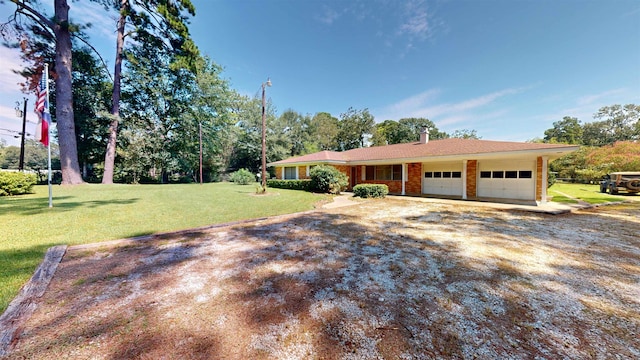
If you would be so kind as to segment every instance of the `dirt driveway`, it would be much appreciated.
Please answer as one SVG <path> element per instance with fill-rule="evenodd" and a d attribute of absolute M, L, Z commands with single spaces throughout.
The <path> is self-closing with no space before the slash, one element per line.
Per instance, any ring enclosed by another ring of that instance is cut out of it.
<path fill-rule="evenodd" d="M 24 326 L 10 358 L 142 359 L 429 359 L 433 358 L 494 359 L 640 359 L 640 204 L 603 207 L 564 215 L 549 215 L 457 205 L 386 199 L 363 202 L 353 206 L 314 212 L 127 243 L 69 249 L 33 316 Z"/>

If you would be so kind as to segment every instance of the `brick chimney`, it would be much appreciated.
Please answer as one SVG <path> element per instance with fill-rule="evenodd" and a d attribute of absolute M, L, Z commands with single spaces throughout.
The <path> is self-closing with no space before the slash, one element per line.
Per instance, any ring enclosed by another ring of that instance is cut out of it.
<path fill-rule="evenodd" d="M 422 128 L 421 132 L 420 133 L 420 142 L 421 144 L 425 144 L 428 143 L 429 139 L 429 135 L 428 128 Z"/>

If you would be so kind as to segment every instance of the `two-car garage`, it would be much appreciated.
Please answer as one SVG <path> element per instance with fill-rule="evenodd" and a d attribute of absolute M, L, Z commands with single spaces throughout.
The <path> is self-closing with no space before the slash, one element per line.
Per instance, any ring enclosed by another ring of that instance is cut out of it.
<path fill-rule="evenodd" d="M 477 192 L 476 196 L 480 198 L 512 199 L 521 200 L 535 200 L 536 195 L 535 174 L 536 160 L 495 161 L 489 160 L 481 160 L 477 162 L 476 178 L 467 181 L 475 181 Z M 463 170 L 465 161 L 457 161 L 453 162 L 422 163 L 423 176 L 422 187 L 423 194 L 444 196 L 463 197 L 466 184 L 463 179 L 467 173 Z"/>

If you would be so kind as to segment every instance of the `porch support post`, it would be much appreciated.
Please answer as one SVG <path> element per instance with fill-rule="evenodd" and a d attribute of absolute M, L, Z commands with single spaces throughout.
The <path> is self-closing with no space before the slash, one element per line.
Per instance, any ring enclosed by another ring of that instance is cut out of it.
<path fill-rule="evenodd" d="M 407 165 L 406 163 L 402 163 L 402 190 L 401 195 L 405 195 L 406 186 L 407 176 Z"/>
<path fill-rule="evenodd" d="M 542 175 L 541 194 L 541 203 L 546 205 L 547 201 L 547 195 L 548 173 L 548 157 L 543 155 L 542 160 Z"/>
<path fill-rule="evenodd" d="M 462 179 L 462 199 L 467 199 L 467 164 L 468 160 L 463 160 Z"/>

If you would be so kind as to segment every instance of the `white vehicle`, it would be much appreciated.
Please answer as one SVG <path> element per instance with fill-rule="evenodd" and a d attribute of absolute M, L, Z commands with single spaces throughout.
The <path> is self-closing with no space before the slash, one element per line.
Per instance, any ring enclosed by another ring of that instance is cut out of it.
<path fill-rule="evenodd" d="M 617 194 L 621 191 L 625 191 L 629 193 L 636 193 L 640 192 L 640 172 L 614 172 L 605 176 L 605 177 L 600 183 L 600 191 L 605 194 L 607 191 L 611 194 Z"/>

